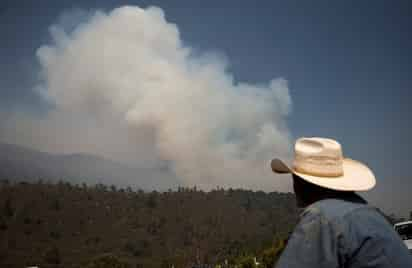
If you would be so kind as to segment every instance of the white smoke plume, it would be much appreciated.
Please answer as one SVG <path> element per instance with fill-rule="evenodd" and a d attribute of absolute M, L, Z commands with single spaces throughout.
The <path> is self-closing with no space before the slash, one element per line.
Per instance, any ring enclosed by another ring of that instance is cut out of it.
<path fill-rule="evenodd" d="M 115 9 L 108 13 L 99 11 L 69 31 L 62 25 L 53 25 L 50 29 L 52 41 L 38 49 L 37 54 L 41 67 L 42 81 L 36 88 L 54 108 L 45 119 L 30 120 L 17 116 L 12 120 L 21 122 L 18 132 L 23 133 L 20 143 L 29 143 L 44 150 L 66 152 L 80 151 L 100 154 L 138 166 L 148 166 L 169 170 L 170 176 L 179 179 L 182 185 L 195 185 L 206 190 L 216 186 L 229 187 L 242 187 L 265 190 L 290 190 L 289 180 L 283 181 L 271 173 L 268 162 L 273 156 L 287 156 L 291 140 L 284 120 L 290 111 L 291 101 L 286 81 L 280 78 L 258 85 L 236 82 L 227 70 L 228 62 L 210 52 L 200 55 L 182 43 L 177 26 L 167 21 L 162 9 L 155 7 L 143 8 L 127 6 Z"/>

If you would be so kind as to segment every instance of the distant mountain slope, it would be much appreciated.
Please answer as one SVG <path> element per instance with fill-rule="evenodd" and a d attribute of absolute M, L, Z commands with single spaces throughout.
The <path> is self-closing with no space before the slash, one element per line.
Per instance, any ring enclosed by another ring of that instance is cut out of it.
<path fill-rule="evenodd" d="M 148 168 L 135 168 L 100 157 L 88 154 L 80 154 L 61 155 L 42 152 L 16 145 L 0 143 L 0 178 L 3 178 L 16 181 L 25 181 L 32 182 L 40 179 L 53 181 L 64 180 L 74 183 L 81 183 L 83 182 L 91 184 L 101 183 L 110 185 L 114 184 L 118 186 L 128 186 L 128 185 L 145 189 L 150 189 L 171 187 L 173 181 L 160 180 L 165 177 L 164 171 Z"/>

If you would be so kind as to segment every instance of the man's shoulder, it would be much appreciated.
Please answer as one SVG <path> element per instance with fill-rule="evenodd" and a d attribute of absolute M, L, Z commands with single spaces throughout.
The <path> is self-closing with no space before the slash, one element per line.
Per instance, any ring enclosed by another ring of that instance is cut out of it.
<path fill-rule="evenodd" d="M 325 199 L 316 202 L 307 207 L 302 214 L 302 216 L 312 216 L 316 215 L 330 221 L 334 221 L 339 220 L 343 218 L 347 218 L 354 214 L 359 212 L 364 211 L 364 213 L 376 213 L 376 210 L 370 206 L 365 202 L 356 202 L 351 200 L 337 199 Z"/>

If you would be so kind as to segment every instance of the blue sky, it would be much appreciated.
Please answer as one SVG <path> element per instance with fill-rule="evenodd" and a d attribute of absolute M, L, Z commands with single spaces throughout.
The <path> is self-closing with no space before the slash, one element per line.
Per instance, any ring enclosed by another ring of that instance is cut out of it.
<path fill-rule="evenodd" d="M 49 40 L 48 27 L 55 22 L 63 12 L 74 9 L 91 10 L 98 9 L 109 10 L 124 4 L 142 6 L 154 5 L 163 8 L 167 20 L 178 25 L 183 43 L 201 51 L 214 51 L 225 55 L 230 62 L 229 70 L 237 81 L 256 83 L 268 81 L 274 77 L 283 77 L 288 81 L 292 102 L 292 111 L 287 120 L 292 136 L 324 136 L 338 139 L 343 144 L 345 155 L 365 162 L 375 171 L 379 185 L 375 190 L 365 196 L 378 205 L 400 212 L 396 207 L 400 204 L 403 213 L 412 209 L 412 183 L 408 169 L 412 162 L 410 156 L 412 148 L 409 138 L 412 133 L 409 121 L 411 96 L 412 39 L 410 35 L 411 22 L 411 1 L 307 1 L 110 1 L 51 1 L 16 1 L 2 2 L 0 10 L 0 32 L 2 39 L 0 50 L 0 110 L 24 109 L 32 113 L 45 113 L 48 107 L 33 91 L 32 86 L 37 79 L 35 50 Z"/>

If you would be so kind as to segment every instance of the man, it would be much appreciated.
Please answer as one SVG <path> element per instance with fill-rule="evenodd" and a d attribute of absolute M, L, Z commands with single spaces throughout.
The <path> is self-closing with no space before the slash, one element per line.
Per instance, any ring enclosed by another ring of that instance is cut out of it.
<path fill-rule="evenodd" d="M 337 141 L 323 138 L 300 138 L 295 145 L 295 157 L 292 165 L 288 165 L 278 159 L 272 160 L 271 165 L 273 171 L 277 173 L 291 173 L 298 206 L 304 209 L 300 221 L 290 238 L 287 245 L 278 262 L 276 268 L 293 268 L 297 267 L 316 268 L 338 268 L 342 267 L 349 268 L 372 267 L 377 268 L 412 267 L 412 258 L 404 244 L 393 228 L 376 209 L 368 205 L 366 201 L 356 194 L 355 191 L 367 191 L 375 186 L 375 178 L 372 172 L 365 164 L 343 157 L 341 146 Z"/>

